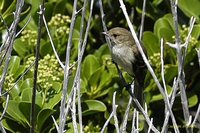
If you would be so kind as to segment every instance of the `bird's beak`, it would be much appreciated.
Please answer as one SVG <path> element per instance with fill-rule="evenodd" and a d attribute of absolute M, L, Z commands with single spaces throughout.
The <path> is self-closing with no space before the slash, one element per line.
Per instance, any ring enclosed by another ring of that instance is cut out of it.
<path fill-rule="evenodd" d="M 100 32 L 104 35 L 109 36 L 108 32 Z"/>

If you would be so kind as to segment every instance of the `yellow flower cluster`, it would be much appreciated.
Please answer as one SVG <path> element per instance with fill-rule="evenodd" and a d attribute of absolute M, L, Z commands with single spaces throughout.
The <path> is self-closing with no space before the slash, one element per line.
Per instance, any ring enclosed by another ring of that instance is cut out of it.
<path fill-rule="evenodd" d="M 92 123 L 93 122 L 91 122 L 90 121 L 88 125 L 84 127 L 84 132 L 85 132 L 89 133 L 100 132 L 101 129 L 99 125 L 94 126 Z"/>
<path fill-rule="evenodd" d="M 50 27 L 55 28 L 55 35 L 57 36 L 61 36 L 67 34 L 69 34 L 69 25 L 71 22 L 71 20 L 69 16 L 62 15 L 60 14 L 56 14 L 56 15 L 52 17 L 52 18 L 48 24 Z"/>
<path fill-rule="evenodd" d="M 182 25 L 182 30 L 180 31 L 181 37 L 184 42 L 186 41 L 189 30 L 189 27 L 186 27 L 186 25 Z M 189 41 L 190 45 L 189 43 L 190 48 L 188 48 L 189 52 L 191 50 L 189 49 L 195 46 L 198 42 L 199 41 L 195 38 L 191 36 L 190 40 Z"/>
<path fill-rule="evenodd" d="M 148 60 L 150 60 L 150 64 L 153 66 L 160 68 L 161 62 L 160 56 L 161 57 L 160 53 L 154 53 L 151 57 L 150 55 L 150 59 Z"/>
<path fill-rule="evenodd" d="M 24 30 L 23 32 L 22 30 L 22 35 L 20 39 L 21 39 L 22 42 L 26 42 L 27 44 L 31 46 L 35 46 L 37 42 L 37 32 L 36 31 L 28 30 Z"/>
<path fill-rule="evenodd" d="M 8 73 L 5 79 L 4 86 L 5 89 L 7 90 L 12 88 L 15 83 L 14 84 L 15 81 L 13 75 L 13 74 Z"/>
<path fill-rule="evenodd" d="M 62 82 L 62 81 L 61 77 L 62 79 L 64 72 L 63 70 L 60 66 L 59 68 L 59 64 L 54 55 L 50 56 L 49 54 L 44 57 L 44 58 L 39 61 L 38 72 L 38 80 L 37 82 L 41 88 L 46 90 L 47 88 L 47 90 L 51 88 L 53 86 L 53 82 Z M 27 67 L 31 65 L 30 64 L 35 60 L 35 57 L 30 57 L 27 62 Z M 31 70 L 33 73 L 33 68 Z"/>
<path fill-rule="evenodd" d="M 182 41 L 183 44 L 186 40 L 188 35 L 189 29 L 190 28 L 185 25 L 182 25 L 182 29 L 180 30 L 180 34 Z M 194 48 L 198 42 L 198 41 L 195 37 L 191 36 L 189 41 L 189 45 L 188 50 L 190 52 L 192 48 L 193 50 L 193 46 Z M 175 36 L 172 36 L 172 39 L 175 39 Z"/>

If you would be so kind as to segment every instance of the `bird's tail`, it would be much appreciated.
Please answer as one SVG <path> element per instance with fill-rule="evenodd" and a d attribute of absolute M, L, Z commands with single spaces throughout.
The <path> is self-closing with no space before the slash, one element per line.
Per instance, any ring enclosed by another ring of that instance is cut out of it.
<path fill-rule="evenodd" d="M 144 83 L 146 75 L 146 71 L 147 72 L 145 68 L 142 68 L 138 69 L 135 73 L 135 87 L 134 92 L 135 96 L 141 105 L 143 108 L 144 106 L 144 91 L 143 93 L 144 89 Z"/>
<path fill-rule="evenodd" d="M 140 83 L 136 80 L 134 83 L 134 94 L 137 100 L 138 100 L 142 107 L 144 107 L 144 93 L 143 92 L 144 88 L 143 84 L 138 84 Z"/>

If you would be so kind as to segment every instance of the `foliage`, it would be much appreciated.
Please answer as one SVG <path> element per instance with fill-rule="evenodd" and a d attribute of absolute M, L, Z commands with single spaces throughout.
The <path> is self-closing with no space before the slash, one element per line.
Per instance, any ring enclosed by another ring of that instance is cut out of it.
<path fill-rule="evenodd" d="M 88 39 L 88 42 L 84 56 L 82 65 L 81 78 L 81 95 L 84 131 L 87 132 L 99 132 L 112 110 L 112 95 L 114 91 L 118 92 L 117 98 L 119 122 L 122 121 L 126 106 L 128 102 L 129 95 L 123 88 L 116 69 L 112 61 L 109 50 L 101 34 L 102 30 L 101 19 L 98 2 L 96 1 L 93 14 L 93 18 Z M 2 121 L 4 128 L 8 131 L 13 132 L 29 132 L 30 124 L 30 117 L 31 99 L 33 83 L 33 76 L 34 68 L 30 68 L 29 72 L 24 73 L 31 65 L 34 61 L 35 48 L 37 41 L 37 29 L 39 0 L 32 3 L 28 0 L 26 0 L 22 13 L 19 28 L 22 28 L 30 17 L 31 21 L 18 37 L 16 37 L 11 59 L 6 79 L 4 86 L 4 90 L 9 92 L 10 98 L 4 119 Z M 165 78 L 169 95 L 172 88 L 174 77 L 177 76 L 177 63 L 176 51 L 168 46 L 166 42 L 175 43 L 175 33 L 173 20 L 169 3 L 163 0 L 147 1 L 147 11 L 145 20 L 143 38 L 142 40 L 148 53 L 149 60 L 161 83 L 160 41 L 162 37 L 164 40 L 164 58 Z M 40 54 L 39 69 L 37 87 L 36 112 L 36 132 L 40 133 L 55 132 L 55 126 L 51 117 L 52 114 L 58 122 L 59 113 L 64 71 L 60 66 L 55 57 L 47 33 L 43 28 Z M 189 106 L 191 110 L 196 110 L 200 95 L 199 88 L 200 84 L 198 81 L 200 72 L 198 66 L 198 61 L 195 48 L 199 48 L 200 27 L 199 22 L 199 1 L 195 0 L 191 0 L 189 4 L 187 0 L 181 0 L 179 3 L 180 23 L 179 27 L 181 36 L 181 42 L 185 41 L 189 30 L 188 27 L 189 17 L 195 16 L 198 20 L 194 27 L 188 49 L 184 67 L 186 77 L 187 95 L 189 102 Z M 70 18 L 73 7 L 73 2 L 64 0 L 49 0 L 45 5 L 45 15 L 56 50 L 59 54 L 61 61 L 65 61 L 66 44 L 68 40 L 69 28 L 71 22 Z M 145 96 L 150 115 L 153 117 L 157 127 L 161 127 L 162 118 L 156 118 L 160 111 L 164 112 L 163 99 L 149 73 L 146 78 L 146 83 Z M 128 28 L 122 12 L 119 7 L 119 3 L 114 0 L 103 0 L 103 4 L 105 12 L 105 18 L 108 28 L 119 26 Z M 78 14 L 75 25 L 75 29 L 73 34 L 71 56 L 70 61 L 71 65 L 71 69 L 68 94 L 69 93 L 74 79 L 78 49 L 79 33 L 81 18 Z M 134 24 L 136 30 L 139 31 L 142 11 L 142 0 L 126 0 L 126 4 L 130 17 Z M 0 3 L 0 13 L 9 27 L 14 18 L 12 14 L 15 10 L 16 0 L 2 0 Z M 179 123 L 183 125 L 183 116 L 181 110 L 180 97 L 178 97 L 173 108 Z M 5 39 L 6 29 L 5 25 L 1 21 L 0 26 L 1 42 L 4 43 Z M 72 122 L 66 121 L 66 132 L 73 132 Z M 114 122 L 112 120 L 106 132 L 114 132 Z M 5 98 L 1 96 L 1 114 L 5 106 Z M 132 78 L 125 72 L 123 72 L 127 81 L 131 82 Z M 78 9 L 82 7 L 83 2 L 78 0 Z M 85 20 L 87 23 L 89 11 L 87 9 Z M 0 73 L 2 73 L 2 68 L 0 68 Z M 66 119 L 71 121 L 71 118 Z M 25 76 L 21 77 L 25 73 Z"/>
<path fill-rule="evenodd" d="M 14 82 L 25 70 L 24 68 L 28 68 L 30 63 L 32 64 L 31 59 L 33 60 L 32 56 L 26 61 L 24 65 L 20 65 L 20 57 L 14 56 L 12 58 L 12 62 L 9 67 L 10 69 L 5 84 L 5 89 L 12 89 L 9 93 L 11 97 L 8 104 L 7 110 L 6 110 L 8 115 L 5 117 L 8 118 L 2 121 L 6 129 L 13 132 L 19 131 L 23 132 L 24 131 L 28 132 L 30 124 L 29 119 L 30 121 L 30 111 L 32 99 L 31 100 L 32 94 L 33 76 L 33 68 L 27 73 L 26 77 L 15 85 Z M 54 107 L 59 103 L 61 95 L 62 80 L 58 78 L 63 75 L 63 71 L 59 71 L 58 63 L 55 57 L 48 55 L 41 59 L 39 63 L 40 67 L 39 68 L 38 85 L 36 105 L 37 127 L 37 132 L 45 131 L 52 127 L 43 127 L 47 119 L 55 112 Z M 52 121 L 49 125 L 53 125 Z M 5 102 L 2 106 L 5 107 Z"/>

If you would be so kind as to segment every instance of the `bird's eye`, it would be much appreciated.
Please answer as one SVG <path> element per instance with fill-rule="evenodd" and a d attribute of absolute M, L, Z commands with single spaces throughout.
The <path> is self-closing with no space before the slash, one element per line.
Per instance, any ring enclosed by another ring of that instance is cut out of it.
<path fill-rule="evenodd" d="M 113 34 L 113 37 L 116 38 L 118 36 L 115 34 Z"/>

